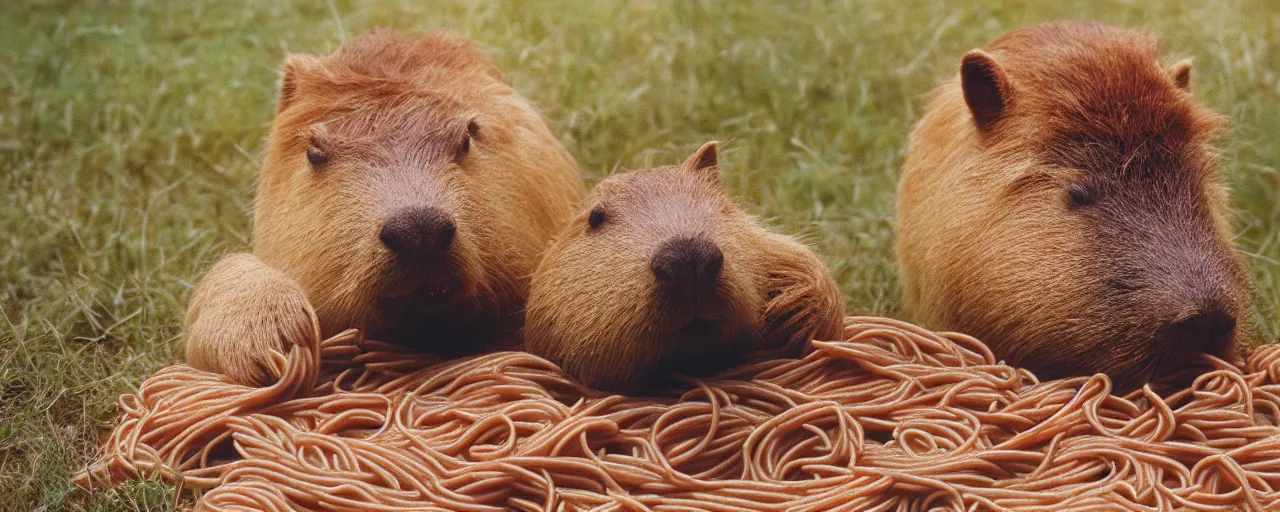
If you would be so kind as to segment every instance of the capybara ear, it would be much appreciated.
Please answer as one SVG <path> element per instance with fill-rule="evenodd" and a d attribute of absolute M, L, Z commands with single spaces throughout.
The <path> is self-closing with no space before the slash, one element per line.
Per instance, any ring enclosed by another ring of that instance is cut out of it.
<path fill-rule="evenodd" d="M 989 129 L 1003 114 L 1010 101 L 1012 93 L 1008 79 L 1002 67 L 991 55 L 979 49 L 974 49 L 964 55 L 961 65 L 961 83 L 965 99 L 978 127 L 984 130 Z"/>
<path fill-rule="evenodd" d="M 1168 73 L 1178 88 L 1186 91 L 1190 91 L 1190 84 L 1192 63 L 1192 59 L 1184 59 L 1174 64 L 1169 68 Z"/>
<path fill-rule="evenodd" d="M 682 165 L 683 168 L 696 173 L 703 173 L 718 177 L 718 141 L 709 141 L 704 144 L 687 159 Z"/>
<path fill-rule="evenodd" d="M 314 55 L 304 54 L 290 54 L 285 61 L 277 112 L 281 112 L 291 104 L 296 95 L 298 84 L 300 79 L 299 75 L 314 67 L 320 59 Z"/>

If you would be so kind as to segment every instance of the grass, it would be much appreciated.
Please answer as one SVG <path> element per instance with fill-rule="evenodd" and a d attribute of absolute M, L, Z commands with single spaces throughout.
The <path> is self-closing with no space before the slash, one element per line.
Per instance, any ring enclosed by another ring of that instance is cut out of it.
<path fill-rule="evenodd" d="M 1224 147 L 1227 174 L 1235 193 L 1240 245 L 1247 251 L 1257 285 L 1261 340 L 1274 341 L 1280 334 L 1280 149 L 1280 11 L 1267 0 L 1114 2 L 1102 0 L 1001 3 L 876 0 L 836 2 L 739 2 L 723 5 L 686 1 L 526 3 L 518 2 L 270 2 L 193 0 L 188 2 L 27 2 L 6 4 L 0 30 L 0 510 L 153 510 L 174 507 L 172 490 L 151 482 L 136 483 L 105 495 L 85 496 L 67 480 L 93 454 L 98 437 L 113 424 L 117 396 L 133 389 L 151 371 L 181 358 L 180 322 L 193 283 L 219 255 L 247 247 L 252 186 L 285 52 L 327 52 L 352 35 L 379 25 L 415 32 L 447 25 L 479 41 L 489 50 L 514 85 L 543 108 L 585 173 L 596 179 L 615 170 L 675 162 L 707 139 L 728 140 L 723 159 L 728 186 L 751 208 L 787 231 L 806 234 L 836 273 L 852 312 L 896 316 L 899 298 L 892 255 L 893 195 L 906 135 L 920 112 L 922 95 L 955 69 L 960 54 L 1018 26 L 1060 17 L 1087 17 L 1162 33 L 1170 56 L 1195 56 L 1193 87 L 1198 98 L 1235 122 Z"/>

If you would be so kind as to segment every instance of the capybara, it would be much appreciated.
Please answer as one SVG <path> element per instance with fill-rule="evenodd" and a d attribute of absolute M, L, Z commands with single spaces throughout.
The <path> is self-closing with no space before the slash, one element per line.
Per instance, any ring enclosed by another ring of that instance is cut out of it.
<path fill-rule="evenodd" d="M 841 333 L 844 301 L 828 270 L 808 248 L 793 239 L 770 232 L 733 203 L 723 187 L 718 168 L 718 143 L 708 142 L 682 164 L 614 175 L 595 186 L 579 213 L 553 243 L 534 275 L 526 314 L 525 349 L 554 362 L 588 387 L 630 393 L 651 391 L 673 373 L 699 377 L 744 360 L 757 349 L 796 353 L 812 339 L 833 339 Z"/>
<path fill-rule="evenodd" d="M 963 56 L 958 77 L 940 86 L 912 135 L 899 188 L 897 249 L 906 307 L 915 320 L 930 327 L 964 332 L 984 340 L 998 357 L 1033 370 L 1041 378 L 1106 373 L 1121 392 L 1188 365 L 1203 353 L 1232 358 L 1236 343 L 1251 338 L 1252 286 L 1233 241 L 1228 194 L 1222 182 L 1215 145 L 1224 121 L 1192 98 L 1189 60 L 1162 67 L 1157 38 L 1137 31 L 1081 21 L 1062 21 L 1017 30 Z"/>
<path fill-rule="evenodd" d="M 270 350 L 284 351 L 292 339 L 311 332 L 305 306 L 313 305 L 324 334 L 359 327 L 367 337 L 447 356 L 486 350 L 516 339 L 532 273 L 549 242 L 571 216 L 587 190 L 572 160 L 534 107 L 504 82 L 492 61 L 470 42 L 446 31 L 415 38 L 379 31 L 353 38 L 329 56 L 294 55 L 288 58 L 256 195 L 252 254 L 235 254 L 218 263 L 197 287 L 186 318 L 187 362 L 198 368 L 224 373 L 238 382 L 260 384 L 273 381 Z"/>

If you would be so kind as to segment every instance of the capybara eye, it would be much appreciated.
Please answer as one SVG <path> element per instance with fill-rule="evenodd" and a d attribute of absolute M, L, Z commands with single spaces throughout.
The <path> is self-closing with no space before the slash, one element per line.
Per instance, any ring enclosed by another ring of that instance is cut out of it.
<path fill-rule="evenodd" d="M 1097 201 L 1094 192 L 1089 187 L 1078 184 L 1074 184 L 1068 187 L 1068 194 L 1070 202 L 1074 206 L 1081 206 L 1092 205 Z"/>
<path fill-rule="evenodd" d="M 455 160 L 459 163 L 462 161 L 469 152 L 470 148 L 470 142 L 471 138 L 469 134 L 464 137 L 459 147 L 455 156 Z"/>
<path fill-rule="evenodd" d="M 588 218 L 589 226 L 593 229 L 599 228 L 605 221 L 606 215 L 602 205 L 597 205 L 591 211 Z"/>
<path fill-rule="evenodd" d="M 328 162 L 330 157 L 329 153 L 315 146 L 311 146 L 307 149 L 306 153 L 308 160 L 312 165 L 318 167 L 323 165 Z"/>
<path fill-rule="evenodd" d="M 479 128 L 477 122 L 473 120 L 468 122 L 467 132 L 464 136 L 455 156 L 455 160 L 459 163 L 469 154 L 472 139 L 478 136 Z"/>

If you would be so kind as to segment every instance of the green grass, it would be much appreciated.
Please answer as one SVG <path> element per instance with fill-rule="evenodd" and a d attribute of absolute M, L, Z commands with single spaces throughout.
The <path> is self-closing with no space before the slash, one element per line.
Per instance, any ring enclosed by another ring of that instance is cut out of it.
<path fill-rule="evenodd" d="M 67 476 L 83 465 L 114 418 L 117 395 L 131 391 L 149 372 L 181 358 L 179 332 L 184 305 L 201 270 L 222 254 L 247 247 L 252 186 L 285 52 L 327 52 L 351 35 L 379 25 L 415 32 L 448 25 L 483 43 L 504 70 L 508 80 L 544 109 L 584 172 L 595 179 L 615 170 L 675 162 L 707 139 L 728 140 L 723 158 L 728 185 L 751 209 L 812 240 L 843 286 L 852 313 L 899 314 L 896 271 L 892 259 L 893 193 L 908 130 L 920 112 L 922 95 L 956 68 L 960 54 L 1016 27 L 1058 17 L 1086 17 L 1148 29 L 1164 35 L 1169 56 L 1195 56 L 1194 89 L 1198 98 L 1235 121 L 1224 148 L 1240 236 L 1257 280 L 1261 339 L 1274 342 L 1280 331 L 1280 143 L 1280 9 L 1267 0 L 1210 2 L 1011 1 L 994 8 L 963 2 L 880 0 L 828 3 L 647 1 L 628 5 L 611 2 L 386 2 L 381 4 L 194 0 L 187 2 L 7 2 L 0 28 L 0 510 L 151 510 L 171 507 L 172 489 L 141 482 L 103 496 L 86 496 L 73 489 Z"/>

